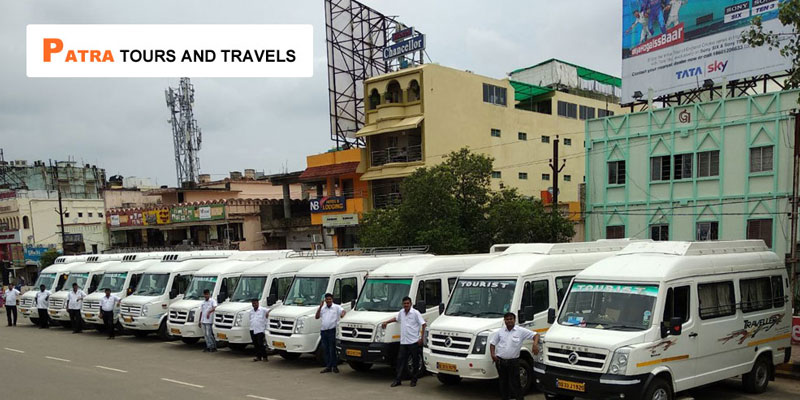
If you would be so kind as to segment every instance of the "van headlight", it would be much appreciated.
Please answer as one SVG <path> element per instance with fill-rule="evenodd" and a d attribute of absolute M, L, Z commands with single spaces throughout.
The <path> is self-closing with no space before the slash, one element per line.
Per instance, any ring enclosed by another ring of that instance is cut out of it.
<path fill-rule="evenodd" d="M 374 342 L 383 342 L 385 335 L 386 329 L 382 327 L 382 324 L 378 324 L 376 329 L 375 338 Z"/>
<path fill-rule="evenodd" d="M 195 310 L 192 310 L 188 313 L 187 322 L 194 322 L 195 320 Z"/>
<path fill-rule="evenodd" d="M 630 348 L 620 348 L 614 352 L 609 369 L 610 374 L 615 374 L 624 375 L 626 372 L 629 359 Z"/>
<path fill-rule="evenodd" d="M 233 327 L 238 327 L 242 325 L 244 311 L 241 311 L 237 313 L 234 319 Z"/>
<path fill-rule="evenodd" d="M 545 360 L 544 355 L 545 344 L 545 340 L 543 336 L 540 336 L 539 341 L 539 352 L 537 356 L 536 354 L 536 361 L 539 363 L 544 363 Z"/>
<path fill-rule="evenodd" d="M 429 339 L 428 334 L 429 336 L 429 331 L 427 327 L 427 325 L 424 329 L 422 339 L 423 337 L 423 348 L 428 348 Z"/>
<path fill-rule="evenodd" d="M 296 334 L 301 334 L 304 328 L 305 320 L 307 319 L 306 315 L 301 317 L 297 318 L 296 323 L 295 321 L 294 331 L 292 331 Z"/>
<path fill-rule="evenodd" d="M 65 300 L 62 307 L 64 308 L 62 309 L 67 309 L 68 307 L 69 300 L 67 300 L 69 299 Z"/>
<path fill-rule="evenodd" d="M 489 331 L 480 332 L 476 337 L 472 352 L 472 354 L 485 354 L 488 342 L 488 339 L 491 332 Z"/>
<path fill-rule="evenodd" d="M 140 313 L 141 316 L 146 316 L 149 312 L 149 306 L 145 304 L 145 305 L 142 306 Z"/>

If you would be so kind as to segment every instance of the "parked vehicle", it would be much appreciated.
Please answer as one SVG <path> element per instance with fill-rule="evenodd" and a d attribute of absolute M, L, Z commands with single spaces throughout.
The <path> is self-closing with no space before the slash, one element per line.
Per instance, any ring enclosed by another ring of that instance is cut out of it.
<path fill-rule="evenodd" d="M 88 295 L 83 301 L 81 310 L 83 321 L 97 329 L 103 329 L 103 322 L 100 310 L 100 298 L 105 296 L 104 289 L 109 288 L 113 295 L 123 299 L 132 294 L 136 288 L 145 270 L 159 263 L 165 253 L 152 252 L 150 253 L 138 253 L 122 255 L 121 261 L 108 266 L 95 292 Z M 115 328 L 122 331 L 122 326 L 119 321 L 119 313 L 115 313 L 113 321 Z"/>
<path fill-rule="evenodd" d="M 429 326 L 441 313 L 459 274 L 478 263 L 490 259 L 491 255 L 476 255 L 444 256 L 429 257 L 422 259 L 408 258 L 385 264 L 370 273 L 352 309 L 340 322 L 337 332 L 337 345 L 340 357 L 357 371 L 365 371 L 371 368 L 373 364 L 387 364 L 396 368 L 396 359 L 400 342 L 400 327 L 398 323 L 389 324 L 385 329 L 381 327 L 381 323 L 396 316 L 402 308 L 402 299 L 407 296 L 415 302 L 414 306 L 422 315 Z"/>
<path fill-rule="evenodd" d="M 775 366 L 790 360 L 791 303 L 787 295 L 790 291 L 783 258 L 770 251 L 761 240 L 713 242 L 668 242 L 634 243 L 616 256 L 598 262 L 578 274 L 573 281 L 557 319 L 555 309 L 549 312 L 555 322 L 547 335 L 536 364 L 536 382 L 549 397 L 624 398 L 629 399 L 672 400 L 678 392 L 741 375 L 745 391 L 762 393 L 773 378 Z"/>
<path fill-rule="evenodd" d="M 72 288 L 73 283 L 77 283 L 79 288 L 88 294 L 96 291 L 106 269 L 110 266 L 119 263 L 123 255 L 93 255 L 87 257 L 86 262 L 71 268 L 69 275 L 62 288 L 50 296 L 49 301 L 48 314 L 51 319 L 60 323 L 65 326 L 70 325 L 70 317 L 67 309 L 68 305 L 67 297 Z"/>
<path fill-rule="evenodd" d="M 488 341 L 490 336 L 503 326 L 503 315 L 508 312 L 517 313 L 518 323 L 522 326 L 540 333 L 548 330 L 547 314 L 549 308 L 555 308 L 561 301 L 571 280 L 577 273 L 595 262 L 612 256 L 629 244 L 630 240 L 603 240 L 595 242 L 550 244 L 515 244 L 507 247 L 502 254 L 472 267 L 459 276 L 444 313 L 430 325 L 423 353 L 423 357 L 426 368 L 437 376 L 443 384 L 456 384 L 463 378 L 476 379 L 496 379 L 499 375 L 489 354 Z M 526 343 L 522 349 L 520 367 L 520 381 L 524 391 L 528 391 L 533 385 L 531 343 Z"/>
<path fill-rule="evenodd" d="M 61 256 L 55 259 L 54 264 L 43 269 L 40 273 L 32 289 L 22 294 L 19 301 L 19 311 L 23 318 L 28 318 L 32 324 L 38 324 L 39 319 L 35 300 L 36 292 L 38 292 L 41 285 L 45 285 L 46 289 L 52 292 L 56 292 L 62 289 L 68 277 L 70 269 L 84 263 L 87 259 L 89 255 L 80 255 L 78 256 Z"/>
<path fill-rule="evenodd" d="M 320 329 L 321 321 L 315 318 L 315 313 L 326 293 L 333 293 L 335 304 L 339 304 L 347 311 L 351 306 L 350 302 L 355 299 L 364 282 L 367 273 L 387 263 L 399 260 L 405 257 L 414 257 L 419 259 L 433 256 L 344 256 L 319 261 L 304 268 L 297 273 L 282 306 L 271 311 L 268 321 L 267 334 L 267 344 L 286 359 L 297 359 L 303 354 L 314 354 L 320 362 L 323 358 L 320 343 Z"/>
<path fill-rule="evenodd" d="M 218 341 L 227 342 L 228 346 L 235 350 L 243 350 L 251 341 L 249 325 L 249 313 L 252 308 L 251 299 L 259 299 L 261 306 L 269 307 L 279 305 L 286 295 L 296 273 L 300 270 L 319 260 L 318 258 L 303 258 L 297 257 L 261 262 L 242 273 L 234 292 L 228 301 L 218 306 L 215 313 L 214 332 Z"/>
<path fill-rule="evenodd" d="M 232 295 L 243 272 L 265 261 L 285 258 L 292 250 L 276 250 L 272 251 L 240 252 L 222 261 L 206 266 L 195 273 L 182 299 L 171 304 L 168 309 L 169 314 L 167 325 L 171 334 L 181 338 L 184 343 L 191 344 L 197 343 L 204 336 L 200 323 L 200 308 L 204 300 L 204 290 L 209 290 L 212 297 L 216 299 L 219 305 L 223 303 Z"/>
<path fill-rule="evenodd" d="M 134 293 L 120 302 L 119 311 L 123 328 L 130 331 L 138 337 L 144 337 L 151 333 L 157 333 L 159 337 L 166 340 L 173 338 L 167 327 L 167 318 L 169 305 L 182 299 L 193 275 L 199 270 L 211 264 L 220 262 L 235 253 L 231 251 L 200 251 L 192 252 L 165 254 L 159 263 L 145 270 Z"/>

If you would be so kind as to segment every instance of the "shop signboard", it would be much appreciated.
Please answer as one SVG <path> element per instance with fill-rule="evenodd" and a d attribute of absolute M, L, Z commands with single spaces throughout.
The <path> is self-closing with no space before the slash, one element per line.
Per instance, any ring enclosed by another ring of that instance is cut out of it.
<path fill-rule="evenodd" d="M 313 213 L 319 213 L 337 211 L 342 211 L 346 210 L 346 198 L 343 196 L 329 196 L 316 199 L 312 199 L 309 201 L 310 205 L 310 211 Z"/>
<path fill-rule="evenodd" d="M 322 218 L 322 223 L 323 227 L 339 227 L 354 226 L 358 225 L 358 214 L 352 213 L 354 214 L 344 214 L 324 215 Z"/>
<path fill-rule="evenodd" d="M 170 215 L 171 223 L 190 222 L 217 220 L 221 220 L 225 219 L 225 204 L 210 204 L 212 205 L 190 206 L 178 206 L 170 208 Z"/>

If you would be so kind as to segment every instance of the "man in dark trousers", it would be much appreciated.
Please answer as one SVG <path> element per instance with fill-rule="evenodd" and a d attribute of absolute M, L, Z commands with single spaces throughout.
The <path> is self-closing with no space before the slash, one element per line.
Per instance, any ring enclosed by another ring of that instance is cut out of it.
<path fill-rule="evenodd" d="M 320 373 L 328 373 L 330 372 L 339 373 L 338 366 L 338 358 L 336 354 L 335 341 L 335 337 L 336 327 L 340 319 L 346 313 L 339 304 L 334 304 L 332 294 L 326 293 L 315 315 L 315 319 L 321 319 L 321 344 L 325 360 L 325 367 Z"/>
<path fill-rule="evenodd" d="M 87 294 L 79 288 L 77 283 L 72 283 L 72 290 L 68 294 L 68 311 L 70 318 L 71 326 L 73 330 L 73 333 L 80 333 L 82 330 L 82 319 L 80 315 L 80 312 L 82 301 Z"/>
<path fill-rule="evenodd" d="M 17 298 L 20 294 L 20 291 L 15 288 L 12 284 L 8 284 L 8 288 L 4 294 L 4 299 L 7 316 L 8 326 L 16 326 L 17 322 Z"/>
<path fill-rule="evenodd" d="M 40 329 L 47 329 L 49 325 L 49 318 L 47 310 L 49 303 L 49 297 L 51 293 L 49 290 L 46 290 L 46 286 L 42 284 L 40 287 L 40 292 L 37 292 L 35 297 L 36 303 L 39 319 Z"/>
<path fill-rule="evenodd" d="M 498 372 L 500 393 L 503 400 L 525 398 L 520 386 L 519 361 L 520 352 L 524 341 L 533 339 L 532 351 L 535 356 L 539 353 L 538 343 L 539 335 L 528 329 L 516 325 L 516 315 L 509 312 L 504 315 L 504 322 L 505 326 L 495 333 L 489 340 L 491 357 L 496 366 Z"/>
<path fill-rule="evenodd" d="M 120 303 L 120 298 L 111 294 L 110 288 L 104 288 L 105 295 L 100 300 L 100 308 L 105 327 L 109 334 L 108 339 L 115 339 L 115 330 L 113 318 L 115 307 Z"/>
<path fill-rule="evenodd" d="M 250 313 L 249 321 L 251 339 L 254 345 L 256 353 L 256 357 L 252 361 L 268 361 L 265 344 L 265 332 L 267 324 L 267 320 L 270 310 L 260 306 L 258 298 L 251 301 L 253 308 Z"/>
<path fill-rule="evenodd" d="M 397 358 L 396 375 L 391 387 L 400 386 L 403 373 L 408 362 L 408 358 L 412 357 L 411 387 L 416 387 L 419 370 L 420 347 L 423 342 L 422 336 L 426 326 L 426 322 L 418 311 L 411 307 L 411 298 L 407 296 L 402 299 L 403 309 L 399 311 L 396 317 L 382 323 L 382 327 L 384 330 L 389 323 L 400 322 L 400 345 Z"/>

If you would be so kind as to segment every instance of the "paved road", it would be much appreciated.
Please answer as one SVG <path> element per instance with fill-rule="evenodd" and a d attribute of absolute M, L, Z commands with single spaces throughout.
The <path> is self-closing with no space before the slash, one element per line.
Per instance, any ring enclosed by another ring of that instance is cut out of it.
<path fill-rule="evenodd" d="M 179 342 L 162 342 L 153 337 L 139 339 L 127 335 L 109 341 L 100 333 L 88 331 L 82 334 L 71 334 L 71 330 L 60 328 L 40 330 L 21 320 L 17 328 L 0 327 L 0 397 L 49 399 L 144 399 L 148 398 L 193 399 L 260 399 L 289 400 L 318 398 L 335 399 L 408 399 L 410 395 L 417 399 L 478 399 L 495 398 L 495 384 L 485 382 L 466 382 L 454 387 L 441 386 L 435 377 L 424 377 L 415 389 L 406 385 L 396 388 L 389 387 L 392 377 L 391 370 L 384 367 L 374 369 L 366 373 L 358 373 L 343 365 L 341 374 L 318 374 L 319 368 L 311 357 L 291 362 L 274 356 L 269 363 L 253 363 L 249 355 L 222 349 L 216 354 L 202 353 L 202 344 L 189 346 Z M 731 380 L 690 393 L 698 400 L 723 398 L 727 400 L 750 399 L 768 400 L 797 399 L 800 394 L 800 381 L 780 380 L 771 383 L 768 394 L 754 396 L 742 394 L 740 382 Z M 532 393 L 527 399 L 544 399 L 540 393 Z"/>

